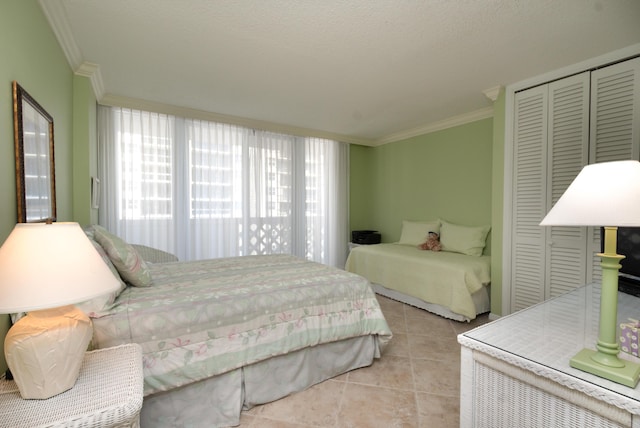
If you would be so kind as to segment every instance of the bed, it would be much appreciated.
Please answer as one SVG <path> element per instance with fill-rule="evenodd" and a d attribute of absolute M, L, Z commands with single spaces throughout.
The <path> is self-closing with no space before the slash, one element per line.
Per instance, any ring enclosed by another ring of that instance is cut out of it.
<path fill-rule="evenodd" d="M 369 365 L 377 358 L 392 336 L 368 281 L 360 276 L 338 269 L 286 255 L 251 256 L 187 262 L 145 263 L 139 259 L 140 253 L 102 229 L 94 227 L 86 233 L 123 279 L 123 287 L 114 295 L 81 306 L 93 319 L 94 330 L 93 347 L 102 348 L 132 342 L 139 343 L 143 350 L 144 390 L 145 399 L 141 415 L 142 426 L 238 426 L 241 411 L 279 398 L 350 370 Z M 114 252 L 120 252 L 133 272 L 144 276 L 135 279 L 114 260 Z M 146 277 L 151 281 L 144 285 L 128 285 Z M 103 236 L 116 243 L 116 250 Z"/>
<path fill-rule="evenodd" d="M 403 222 L 401 241 L 395 243 L 357 246 L 351 250 L 345 266 L 346 270 L 363 276 L 371 282 L 375 292 L 457 321 L 470 321 L 480 314 L 490 311 L 490 256 L 481 254 L 485 245 L 488 228 L 454 225 L 443 220 L 428 222 Z M 439 233 L 442 246 L 440 251 L 421 250 L 420 246 L 430 231 Z"/>

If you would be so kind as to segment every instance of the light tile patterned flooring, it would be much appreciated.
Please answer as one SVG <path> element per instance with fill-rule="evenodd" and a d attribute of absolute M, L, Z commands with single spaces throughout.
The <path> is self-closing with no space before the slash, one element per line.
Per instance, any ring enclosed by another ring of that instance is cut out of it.
<path fill-rule="evenodd" d="M 456 338 L 458 334 L 488 322 L 488 314 L 482 315 L 469 324 L 452 321 L 384 297 L 377 296 L 393 334 L 391 344 L 372 366 L 358 369 L 321 383 L 303 391 L 277 401 L 256 407 L 243 413 L 241 417 L 241 427 L 281 428 L 322 427 L 425 427 L 449 428 L 459 426 L 459 403 L 460 347 Z"/>

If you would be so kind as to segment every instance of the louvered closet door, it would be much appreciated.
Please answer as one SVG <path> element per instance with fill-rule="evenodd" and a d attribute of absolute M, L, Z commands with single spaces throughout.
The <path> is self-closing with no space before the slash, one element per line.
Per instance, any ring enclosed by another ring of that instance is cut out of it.
<path fill-rule="evenodd" d="M 594 163 L 632 159 L 640 160 L 640 57 L 593 71 L 591 79 L 592 92 L 591 111 L 590 149 L 589 163 Z M 589 282 L 601 280 L 600 258 L 596 255 L 600 250 L 600 228 L 590 228 L 589 265 Z"/>
<path fill-rule="evenodd" d="M 544 292 L 545 234 L 539 224 L 545 213 L 545 189 L 547 149 L 547 86 L 541 86 L 515 94 L 513 186 L 512 224 L 511 285 L 511 311 L 517 311 L 544 300 Z"/>
<path fill-rule="evenodd" d="M 549 114 L 547 170 L 546 214 L 562 195 L 584 166 L 588 163 L 589 144 L 589 112 L 590 72 L 580 74 L 549 84 Z M 563 294 L 585 284 L 587 275 L 587 227 L 552 226 L 543 228 L 546 235 L 545 299 Z"/>

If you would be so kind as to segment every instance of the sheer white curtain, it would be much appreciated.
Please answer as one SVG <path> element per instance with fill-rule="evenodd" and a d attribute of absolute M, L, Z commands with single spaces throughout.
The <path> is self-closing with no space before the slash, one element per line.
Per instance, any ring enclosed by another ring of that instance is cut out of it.
<path fill-rule="evenodd" d="M 101 183 L 101 197 L 99 215 L 99 223 L 130 242 L 141 243 L 162 249 L 176 249 L 177 242 L 176 223 L 174 213 L 176 206 L 174 202 L 176 166 L 174 155 L 176 149 L 173 135 L 175 131 L 175 119 L 166 115 L 129 110 L 113 110 L 102 106 L 99 110 L 99 176 Z"/>
<path fill-rule="evenodd" d="M 255 130 L 229 125 L 121 108 L 99 106 L 99 154 L 100 176 L 103 187 L 99 223 L 129 242 L 144 244 L 175 253 L 183 260 L 190 260 L 256 254 L 287 253 L 342 268 L 346 257 L 348 202 L 348 145 L 330 140 L 306 138 Z"/>
<path fill-rule="evenodd" d="M 306 138 L 305 143 L 305 167 L 306 184 L 305 188 L 306 232 L 306 259 L 315 260 L 334 266 L 343 267 L 347 256 L 347 249 L 344 243 L 348 241 L 348 181 L 349 149 L 347 144 L 326 144 L 326 140 L 311 138 Z"/>

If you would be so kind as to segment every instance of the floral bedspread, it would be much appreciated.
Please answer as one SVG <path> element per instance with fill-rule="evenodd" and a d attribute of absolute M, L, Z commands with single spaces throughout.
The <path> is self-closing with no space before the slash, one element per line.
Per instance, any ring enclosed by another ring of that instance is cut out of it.
<path fill-rule="evenodd" d="M 354 274 L 327 266 L 286 255 L 267 255 L 160 264 L 151 265 L 153 286 L 146 288 L 127 287 L 118 297 L 109 315 L 94 319 L 94 346 L 101 348 L 131 342 L 142 344 L 145 381 L 145 395 L 174 388 L 275 356 L 323 343 L 364 335 L 376 335 L 381 348 L 391 339 L 391 332 L 367 280 Z"/>

